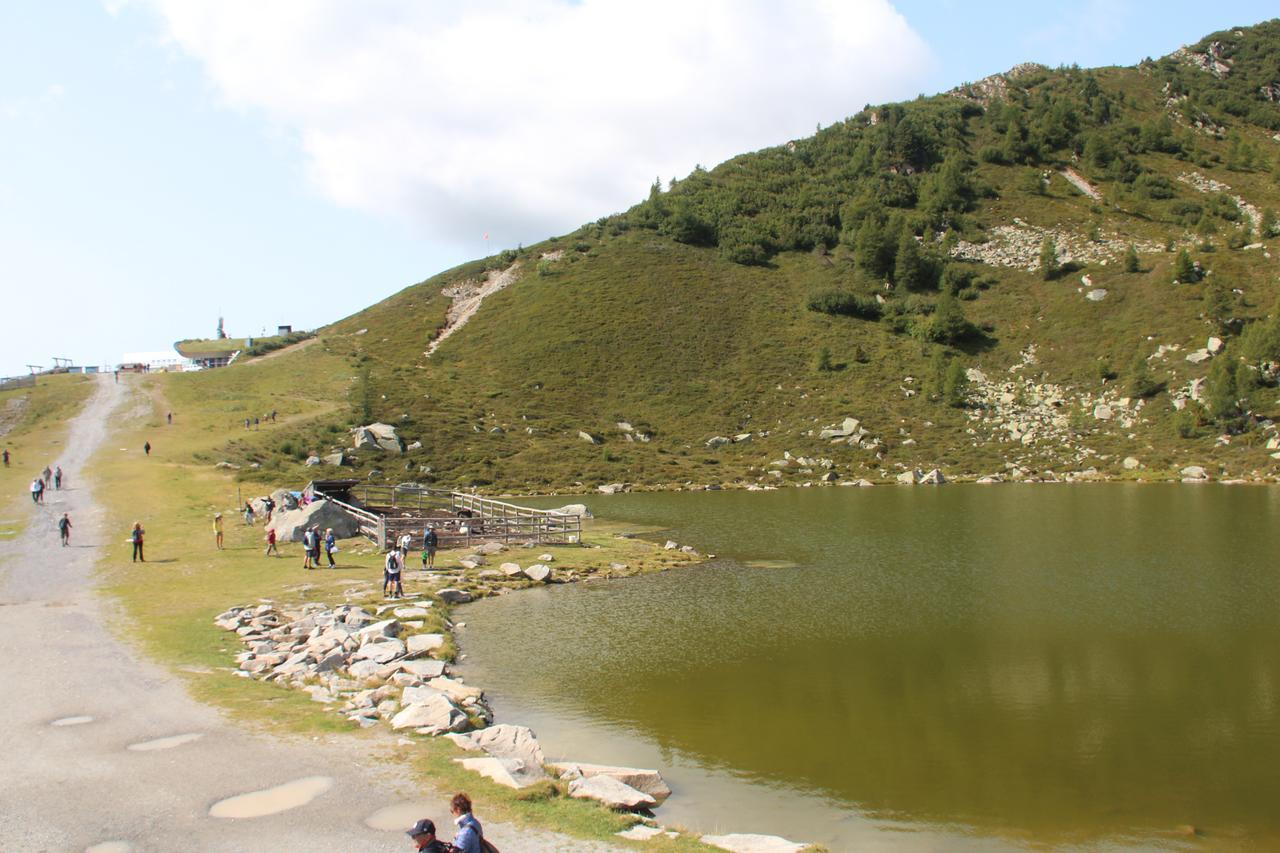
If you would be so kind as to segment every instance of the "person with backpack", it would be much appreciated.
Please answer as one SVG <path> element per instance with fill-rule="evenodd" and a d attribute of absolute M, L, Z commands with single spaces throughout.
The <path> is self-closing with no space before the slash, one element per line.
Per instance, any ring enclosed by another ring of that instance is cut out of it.
<path fill-rule="evenodd" d="M 387 553 L 384 563 L 384 581 L 383 592 L 384 598 L 398 598 L 403 597 L 401 577 L 402 562 L 398 549 L 392 548 Z"/>
<path fill-rule="evenodd" d="M 61 490 L 63 481 L 63 473 L 61 467 L 57 466 L 54 472 L 54 480 L 55 490 Z"/>
<path fill-rule="evenodd" d="M 64 513 L 58 523 L 58 527 L 60 534 L 61 543 L 63 547 L 69 546 L 69 536 L 72 525 L 68 513 Z"/>
<path fill-rule="evenodd" d="M 437 839 L 435 826 L 433 821 L 424 818 L 418 821 L 406 832 L 415 845 L 415 849 L 421 853 L 450 853 L 454 849 L 449 845 Z"/>
<path fill-rule="evenodd" d="M 149 441 L 144 441 L 144 455 L 149 456 L 151 448 Z"/>
<path fill-rule="evenodd" d="M 328 566 L 332 568 L 336 566 L 333 555 L 337 550 L 336 538 L 332 528 L 328 528 L 325 533 L 324 542 L 325 554 L 328 561 Z"/>
<path fill-rule="evenodd" d="M 255 513 L 251 502 L 246 502 L 244 508 L 244 514 L 245 524 L 249 526 L 253 526 L 255 519 Z"/>
<path fill-rule="evenodd" d="M 277 536 L 274 528 L 268 528 L 266 535 L 267 549 L 266 547 L 265 556 L 269 556 L 274 553 L 278 558 L 280 554 L 277 547 Z"/>
<path fill-rule="evenodd" d="M 44 488 L 48 488 L 51 484 L 52 472 L 50 468 L 46 466 L 42 473 L 42 479 Z"/>
<path fill-rule="evenodd" d="M 131 531 L 130 540 L 133 547 L 133 562 L 139 561 L 145 562 L 143 550 L 144 538 L 145 532 L 140 521 L 134 523 L 134 525 Z"/>
<path fill-rule="evenodd" d="M 303 569 L 312 569 L 312 557 L 314 542 L 316 535 L 312 529 L 308 529 L 303 532 L 302 542 L 304 549 L 304 558 Z"/>
<path fill-rule="evenodd" d="M 438 546 L 438 536 L 435 532 L 432 527 L 428 526 L 424 529 L 423 542 L 422 562 L 424 570 L 434 569 L 434 562 L 436 553 Z"/>
<path fill-rule="evenodd" d="M 5 468 L 10 467 L 10 459 L 11 455 L 9 450 L 5 448 L 2 453 L 3 459 L 3 464 Z"/>
<path fill-rule="evenodd" d="M 484 839 L 482 826 L 472 814 L 472 804 L 470 798 L 464 793 L 457 793 L 451 800 L 450 810 L 459 829 L 452 842 L 453 849 L 458 853 L 498 853 L 497 848 Z"/>
<path fill-rule="evenodd" d="M 38 476 L 32 482 L 30 488 L 31 496 L 34 503 L 38 504 L 42 502 L 43 490 L 44 489 L 43 482 Z"/>

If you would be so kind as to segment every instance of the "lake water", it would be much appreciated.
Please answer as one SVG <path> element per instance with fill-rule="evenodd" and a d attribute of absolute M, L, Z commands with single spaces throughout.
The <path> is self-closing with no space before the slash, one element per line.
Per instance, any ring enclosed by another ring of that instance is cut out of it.
<path fill-rule="evenodd" d="M 672 538 L 719 557 L 702 566 L 626 580 L 549 587 L 484 601 L 463 609 L 467 679 L 487 688 L 500 719 L 532 725 L 551 757 L 660 767 L 676 792 L 658 812 L 661 821 L 706 830 L 767 832 L 844 849 L 982 849 L 1013 847 L 1280 849 L 1280 490 L 1263 487 L 1099 484 L 916 487 L 619 495 L 588 500 L 597 516 L 663 528 Z"/>

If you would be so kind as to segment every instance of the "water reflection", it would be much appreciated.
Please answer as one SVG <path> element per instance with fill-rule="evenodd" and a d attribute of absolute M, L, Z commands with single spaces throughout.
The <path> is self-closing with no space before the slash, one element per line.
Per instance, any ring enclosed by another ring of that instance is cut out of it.
<path fill-rule="evenodd" d="M 672 527 L 678 539 L 730 557 L 697 569 L 615 583 L 548 589 L 488 601 L 467 610 L 472 677 L 497 686 L 498 706 L 539 720 L 563 749 L 600 748 L 625 731 L 720 796 L 743 797 L 706 782 L 708 770 L 768 787 L 771 798 L 826 818 L 827 842 L 901 842 L 901 827 L 926 826 L 951 842 L 970 837 L 1129 845 L 1179 843 L 1176 826 L 1197 825 L 1219 838 L 1275 841 L 1280 835 L 1274 808 L 1280 737 L 1274 686 L 1280 673 L 1279 584 L 1272 562 L 1278 506 L 1269 489 L 1104 486 L 792 491 L 763 494 L 633 495 L 594 501 L 597 514 Z M 700 806 L 718 820 L 759 818 L 699 796 Z M 525 655 L 535 631 L 551 654 Z"/>

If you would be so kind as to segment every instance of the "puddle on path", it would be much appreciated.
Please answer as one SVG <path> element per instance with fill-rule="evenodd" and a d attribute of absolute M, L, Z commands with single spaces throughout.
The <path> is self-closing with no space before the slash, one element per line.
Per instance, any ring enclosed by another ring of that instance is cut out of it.
<path fill-rule="evenodd" d="M 302 778 L 271 788 L 235 796 L 215 803 L 209 810 L 210 816 L 220 818 L 252 818 L 274 814 L 305 805 L 332 787 L 334 783 L 331 777 L 313 776 Z"/>
<path fill-rule="evenodd" d="M 134 848 L 130 843 L 123 841 L 107 841 L 87 847 L 84 853 L 130 853 Z"/>
<path fill-rule="evenodd" d="M 128 745 L 127 750 L 143 752 L 170 749 L 189 743 L 203 737 L 204 733 L 187 733 L 178 735 L 160 738 Z"/>
<path fill-rule="evenodd" d="M 393 804 L 378 810 L 363 820 L 365 825 L 373 829 L 383 831 L 406 831 L 419 820 L 425 817 L 431 818 L 441 825 L 441 811 L 444 807 L 442 803 L 431 804 L 424 801 Z M 445 818 L 443 823 L 447 824 L 449 818 Z"/>
<path fill-rule="evenodd" d="M 94 721 L 94 717 L 85 715 L 73 716 L 57 719 L 50 723 L 51 726 L 60 727 L 73 726 L 86 724 Z"/>

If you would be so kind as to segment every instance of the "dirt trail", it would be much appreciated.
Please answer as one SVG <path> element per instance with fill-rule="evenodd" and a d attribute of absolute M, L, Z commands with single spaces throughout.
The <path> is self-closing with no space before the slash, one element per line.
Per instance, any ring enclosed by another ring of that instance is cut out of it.
<path fill-rule="evenodd" d="M 1094 187 L 1082 176 L 1069 167 L 1061 171 L 1060 174 L 1081 192 L 1085 195 L 1095 200 L 1101 200 L 1102 197 L 1099 191 Z"/>
<path fill-rule="evenodd" d="M 478 285 L 469 282 L 445 288 L 441 293 L 452 298 L 453 302 L 446 315 L 446 324 L 430 343 L 424 354 L 428 359 L 445 340 L 468 323 L 478 310 L 486 298 L 504 289 L 515 281 L 521 265 L 518 261 L 510 267 L 495 275 L 491 272 L 485 282 Z"/>
<path fill-rule="evenodd" d="M 82 468 L 108 435 L 108 425 L 128 401 L 130 388 L 105 376 L 71 427 L 61 465 L 77 488 L 53 492 L 44 507 L 31 507 L 31 522 L 22 536 L 0 546 L 8 573 L 0 582 L 0 783 L 0 850 L 65 851 L 121 841 L 121 850 L 282 851 L 403 851 L 409 845 L 400 827 L 373 830 L 364 821 L 389 806 L 412 801 L 411 811 L 449 825 L 444 795 L 418 790 L 390 763 L 377 761 L 368 739 L 333 736 L 323 740 L 271 737 L 232 726 L 215 711 L 192 700 L 172 674 L 140 657 L 105 627 L 118 616 L 93 594 L 93 570 L 107 542 L 123 541 L 126 531 L 104 529 L 104 515 L 85 486 Z M 487 832 L 504 851 L 596 851 L 614 848 L 494 823 Z M 241 818 L 210 817 L 210 808 L 225 799 L 282 785 L 255 814 L 293 803 L 287 810 Z M 65 511 L 74 519 L 73 548 L 59 548 L 55 520 Z M 383 753 L 402 748 L 389 736 L 371 742 Z M 168 565 L 155 564 L 156 582 L 163 582 Z"/>

